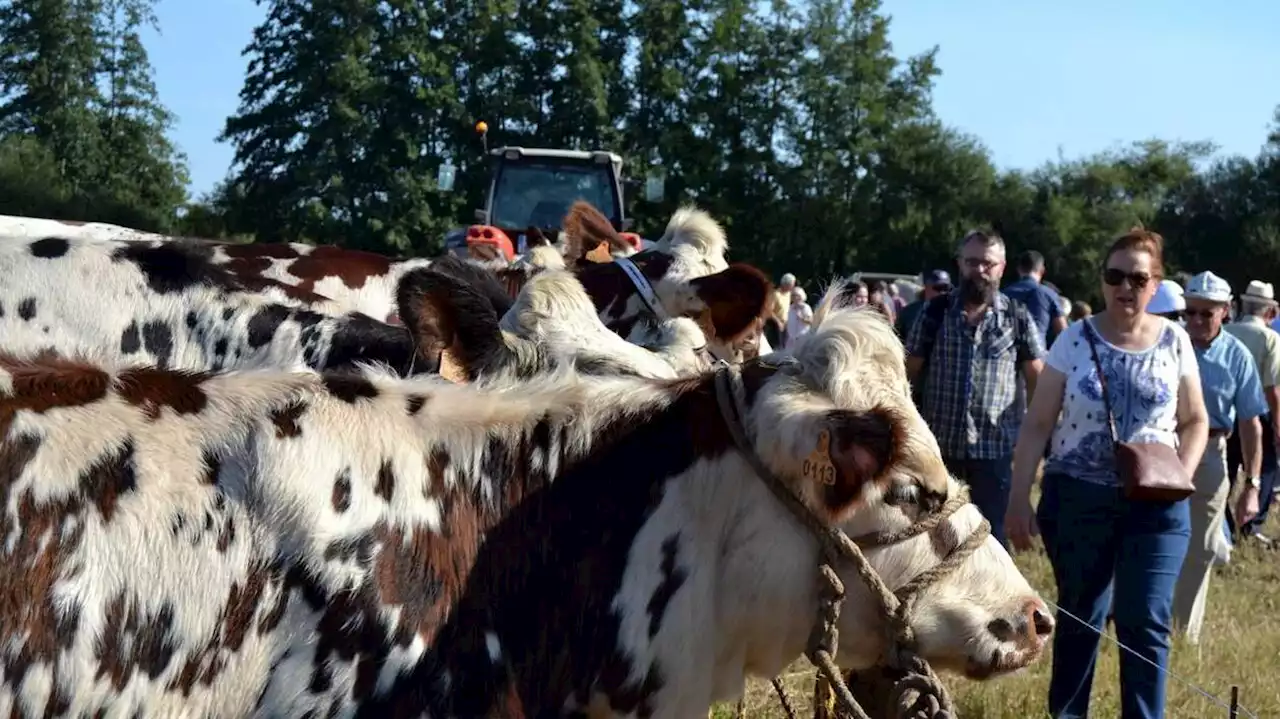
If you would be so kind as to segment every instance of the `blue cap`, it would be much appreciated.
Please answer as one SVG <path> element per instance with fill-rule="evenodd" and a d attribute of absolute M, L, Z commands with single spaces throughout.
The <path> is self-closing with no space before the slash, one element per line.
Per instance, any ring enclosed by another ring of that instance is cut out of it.
<path fill-rule="evenodd" d="M 933 270 L 924 274 L 924 285 L 930 287 L 945 286 L 950 287 L 952 283 L 948 272 L 944 270 Z"/>

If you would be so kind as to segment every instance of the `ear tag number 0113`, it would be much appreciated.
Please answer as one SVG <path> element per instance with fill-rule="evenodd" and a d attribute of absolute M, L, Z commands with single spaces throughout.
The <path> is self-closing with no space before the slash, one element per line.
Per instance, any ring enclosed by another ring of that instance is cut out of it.
<path fill-rule="evenodd" d="M 804 459 L 802 470 L 803 477 L 808 480 L 821 482 L 826 485 L 834 485 L 836 478 L 835 468 L 830 458 L 830 436 L 828 430 L 823 430 L 819 434 L 815 448 L 808 458 Z"/>

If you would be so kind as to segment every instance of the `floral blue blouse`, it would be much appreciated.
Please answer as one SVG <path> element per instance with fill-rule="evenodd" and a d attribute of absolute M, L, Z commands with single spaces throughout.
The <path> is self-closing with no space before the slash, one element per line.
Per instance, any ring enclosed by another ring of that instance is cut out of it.
<path fill-rule="evenodd" d="M 1184 376 L 1199 381 L 1199 370 L 1193 346 L 1184 328 L 1164 319 L 1165 326 L 1154 345 L 1143 350 L 1133 351 L 1115 347 L 1094 330 L 1093 334 L 1101 363 L 1105 372 L 1120 441 L 1159 442 L 1177 448 L 1177 411 L 1179 382 Z M 1045 473 L 1063 474 L 1092 483 L 1119 485 L 1101 385 L 1084 331 L 1085 319 L 1072 323 L 1054 343 L 1046 359 L 1047 364 L 1066 376 L 1061 418 L 1053 433 Z"/>

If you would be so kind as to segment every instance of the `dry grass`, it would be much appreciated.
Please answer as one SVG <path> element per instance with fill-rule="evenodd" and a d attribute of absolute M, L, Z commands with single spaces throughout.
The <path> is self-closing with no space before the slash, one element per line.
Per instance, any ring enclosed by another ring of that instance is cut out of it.
<path fill-rule="evenodd" d="M 1210 603 L 1199 647 L 1175 642 L 1172 654 L 1172 673 L 1227 702 L 1232 684 L 1241 686 L 1241 706 L 1259 717 L 1280 717 L 1280 551 L 1268 551 L 1252 546 L 1237 547 L 1228 566 L 1216 568 L 1210 591 Z M 1048 716 L 1045 708 L 1050 662 L 1048 652 L 1036 665 L 1014 675 L 986 682 L 976 682 L 945 674 L 944 679 L 956 701 L 958 713 L 964 718 L 1023 719 Z M 1104 640 L 1093 688 L 1091 717 L 1119 717 L 1118 649 Z M 1166 717 L 1212 718 L 1228 716 L 1228 712 L 1177 679 L 1169 678 Z M 785 685 L 800 715 L 811 716 L 813 673 L 806 659 L 791 665 L 783 676 Z M 767 681 L 750 681 L 745 699 L 746 715 L 756 719 L 774 719 L 786 716 Z M 1018 555 L 1015 560 L 1030 582 L 1049 600 L 1055 595 L 1050 565 L 1041 550 Z M 733 705 L 721 704 L 712 713 L 718 719 L 728 719 L 734 715 Z M 1269 523 L 1267 536 L 1280 536 L 1280 519 Z"/>

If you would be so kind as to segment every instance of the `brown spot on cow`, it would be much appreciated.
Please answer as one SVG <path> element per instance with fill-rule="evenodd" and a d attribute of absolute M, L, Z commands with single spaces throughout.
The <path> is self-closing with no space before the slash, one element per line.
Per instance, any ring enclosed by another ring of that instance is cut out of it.
<path fill-rule="evenodd" d="M 406 411 L 409 416 L 416 416 L 428 399 L 425 395 L 411 394 L 407 397 L 406 404 Z"/>
<path fill-rule="evenodd" d="M 82 540 L 84 521 L 66 522 L 68 517 L 80 518 L 84 508 L 77 496 L 56 500 L 37 500 L 29 487 L 15 497 L 15 484 L 40 448 L 39 438 L 25 435 L 5 438 L 0 444 L 0 501 L 8 510 L 0 513 L 0 536 L 12 538 L 12 545 L 0 544 L 0 623 L 9 633 L 21 628 L 25 641 L 0 643 L 0 658 L 10 686 L 21 686 L 26 673 L 36 664 L 53 664 L 59 651 L 71 647 L 78 626 L 80 606 L 55 601 L 54 587 L 69 569 L 68 563 Z"/>
<path fill-rule="evenodd" d="M 395 261 L 391 258 L 374 253 L 325 245 L 316 246 L 306 255 L 287 245 L 227 245 L 224 252 L 239 263 L 233 270 L 239 273 L 241 269 L 260 277 L 271 264 L 272 259 L 287 260 L 285 270 L 300 280 L 298 287 L 305 292 L 314 292 L 317 283 L 327 278 L 337 278 L 348 288 L 358 289 L 364 286 L 371 277 L 387 276 Z"/>
<path fill-rule="evenodd" d="M 200 384 L 210 376 L 206 373 L 167 371 L 151 367 L 128 369 L 121 373 L 117 381 L 119 395 L 129 403 L 143 408 L 148 418 L 154 420 L 158 418 L 163 408 L 167 407 L 180 415 L 199 414 L 206 406 L 209 398 Z"/>
<path fill-rule="evenodd" d="M 603 312 L 610 329 L 624 336 L 612 323 L 625 313 L 629 300 L 638 292 L 628 276 L 617 263 L 584 263 L 577 266 L 577 277 L 592 300 L 598 313 Z M 628 258 L 651 284 L 659 282 L 668 271 L 673 260 L 671 255 L 653 250 L 649 250 L 633 255 Z"/>
<path fill-rule="evenodd" d="M 0 353 L 0 367 L 11 376 L 12 392 L 0 396 L 0 439 L 5 435 L 14 412 L 25 410 L 42 413 L 58 408 L 84 406 L 100 400 L 106 396 L 111 384 L 111 377 L 104 371 L 51 354 L 45 354 L 28 360 L 20 359 Z"/>
<path fill-rule="evenodd" d="M 109 677 L 116 690 L 123 689 L 138 670 L 154 680 L 167 668 L 178 648 L 178 638 L 174 634 L 174 608 L 166 602 L 154 614 L 127 600 L 123 593 L 114 598 L 108 605 L 105 613 L 102 632 L 95 642 L 95 654 L 99 665 L 94 678 Z"/>
<path fill-rule="evenodd" d="M 131 440 L 90 466 L 81 476 L 79 484 L 81 492 L 96 504 L 105 522 L 109 523 L 113 518 L 120 499 L 122 495 L 135 491 L 137 487 L 134 463 L 134 447 Z"/>
<path fill-rule="evenodd" d="M 350 473 L 350 469 L 345 469 L 337 475 L 334 482 L 331 501 L 332 505 L 336 512 L 343 513 L 350 507 L 352 492 L 352 486 Z"/>
<path fill-rule="evenodd" d="M 666 539 L 661 546 L 662 558 L 660 566 L 661 580 L 651 596 L 646 608 L 649 618 L 648 634 L 651 640 L 657 635 L 668 605 L 678 590 L 682 587 L 688 573 L 678 565 L 678 557 L 680 534 L 676 532 Z"/>
<path fill-rule="evenodd" d="M 385 501 L 390 502 L 393 495 L 396 482 L 396 477 L 392 466 L 390 460 L 384 460 L 380 466 L 378 472 L 374 490 L 376 495 L 380 497 Z"/>
<path fill-rule="evenodd" d="M 372 399 L 378 396 L 378 390 L 369 380 L 360 374 L 352 373 L 331 373 L 324 373 L 322 380 L 327 391 L 335 397 L 349 404 L 353 404 L 360 398 Z"/>
<path fill-rule="evenodd" d="M 177 690 L 188 696 L 197 683 L 210 686 L 226 667 L 226 657 L 231 653 L 240 650 L 249 630 L 253 628 L 255 615 L 266 609 L 258 626 L 259 634 L 275 629 L 279 616 L 267 628 L 263 626 L 267 618 L 276 608 L 266 608 L 262 601 L 268 586 L 278 586 L 282 581 L 278 572 L 261 561 L 255 561 L 250 566 L 242 582 L 233 582 L 220 615 L 214 635 L 206 645 L 189 651 L 181 669 L 167 687 L 170 691 Z M 283 614 L 283 601 L 288 595 L 282 592 L 279 610 Z"/>
<path fill-rule="evenodd" d="M 295 400 L 287 405 L 271 411 L 270 416 L 271 421 L 275 428 L 275 435 L 277 439 L 291 438 L 300 436 L 302 432 L 298 421 L 307 409 L 307 404 L 300 400 Z"/>

